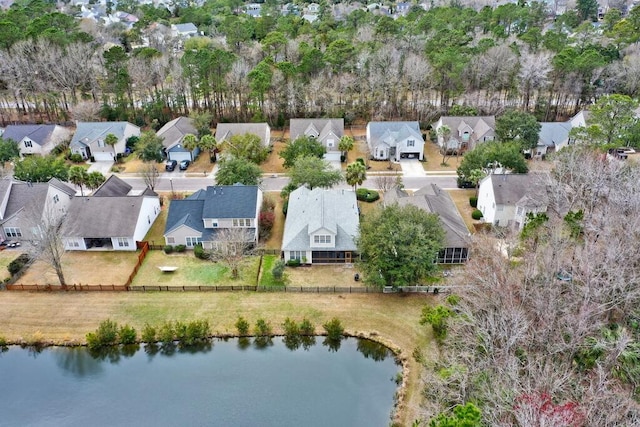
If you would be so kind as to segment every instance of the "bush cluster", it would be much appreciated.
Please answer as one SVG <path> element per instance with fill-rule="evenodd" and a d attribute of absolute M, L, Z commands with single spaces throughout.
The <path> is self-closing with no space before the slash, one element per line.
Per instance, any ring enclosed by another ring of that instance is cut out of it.
<path fill-rule="evenodd" d="M 117 323 L 109 319 L 101 322 L 101 323 L 96 331 L 88 333 L 86 337 L 88 348 L 94 350 L 105 346 L 109 346 L 119 344 L 119 331 Z"/>
<path fill-rule="evenodd" d="M 272 335 L 272 328 L 269 322 L 262 318 L 260 318 L 256 320 L 256 321 L 254 329 L 254 334 L 259 337 L 270 336 Z"/>
<path fill-rule="evenodd" d="M 170 254 L 174 252 L 174 247 L 171 245 L 166 245 L 163 247 L 163 251 L 166 253 L 164 254 Z"/>
<path fill-rule="evenodd" d="M 247 320 L 242 317 L 239 317 L 235 324 L 235 326 L 240 336 L 244 336 L 248 334 L 250 325 L 249 324 Z"/>
<path fill-rule="evenodd" d="M 339 319 L 333 318 L 322 326 L 327 333 L 327 337 L 332 340 L 340 340 L 344 333 L 344 328 L 341 323 Z"/>
<path fill-rule="evenodd" d="M 180 244 L 174 247 L 175 252 L 181 253 L 185 252 L 187 246 Z"/>
<path fill-rule="evenodd" d="M 357 200 L 371 203 L 379 199 L 379 194 L 377 191 L 364 188 L 358 188 L 356 191 Z"/>
<path fill-rule="evenodd" d="M 482 212 L 478 209 L 475 209 L 472 213 L 471 215 L 474 220 L 480 220 L 483 216 Z"/>
<path fill-rule="evenodd" d="M 0 337 L 0 349 L 7 347 L 7 341 L 5 337 L 1 336 Z"/>
<path fill-rule="evenodd" d="M 272 275 L 275 280 L 279 281 L 283 279 L 284 274 L 285 264 L 284 260 L 280 259 L 275 262 L 274 268 L 273 266 L 272 271 Z"/>
<path fill-rule="evenodd" d="M 76 153 L 69 155 L 69 160 L 74 163 L 81 163 L 85 160 L 82 157 L 82 156 L 83 155 Z"/>
<path fill-rule="evenodd" d="M 477 207 L 478 197 L 474 196 L 473 196 L 469 198 L 469 202 L 471 207 L 475 208 Z"/>
<path fill-rule="evenodd" d="M 178 321 L 167 321 L 157 330 L 157 339 L 164 344 L 171 344 L 175 341 L 178 341 L 180 346 L 192 346 L 208 339 L 211 334 L 210 324 L 205 320 L 197 320 L 185 323 Z M 148 335 L 149 339 L 152 336 L 150 328 L 145 328 Z"/>
<path fill-rule="evenodd" d="M 196 258 L 205 260 L 209 258 L 209 254 L 203 249 L 202 244 L 197 244 L 194 248 L 194 255 Z"/>
<path fill-rule="evenodd" d="M 301 265 L 301 261 L 298 259 L 291 259 L 287 261 L 286 265 L 292 267 L 297 267 Z"/>
<path fill-rule="evenodd" d="M 31 259 L 29 255 L 25 253 L 18 255 L 17 258 L 10 262 L 7 268 L 12 277 L 19 272 L 23 267 L 29 263 Z"/>

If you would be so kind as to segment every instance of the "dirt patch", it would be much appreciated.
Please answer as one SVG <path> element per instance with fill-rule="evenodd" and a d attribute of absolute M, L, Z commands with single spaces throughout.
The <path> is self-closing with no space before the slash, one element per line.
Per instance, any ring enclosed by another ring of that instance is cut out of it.
<path fill-rule="evenodd" d="M 279 154 L 286 146 L 286 139 L 282 138 L 277 138 L 279 139 L 274 141 L 273 135 L 272 138 L 272 142 L 273 148 L 267 159 L 260 165 L 262 169 L 265 173 L 282 173 L 287 172 L 283 165 L 284 160 L 280 158 Z M 278 133 L 282 134 L 281 132 Z"/>
<path fill-rule="evenodd" d="M 283 211 L 283 201 L 278 192 L 267 192 L 264 197 L 269 197 L 277 203 L 274 210 L 275 219 L 270 238 L 265 242 L 259 242 L 262 246 L 268 249 L 273 249 L 280 250 L 282 246 L 282 241 L 284 229 L 285 217 Z"/>
<path fill-rule="evenodd" d="M 137 262 L 138 252 L 90 251 L 88 252 L 68 252 L 63 259 L 63 270 L 67 284 L 102 285 L 124 285 Z M 42 285 L 47 284 L 58 285 L 59 281 L 52 267 L 44 262 L 38 261 L 31 265 L 17 283 L 28 285 L 38 284 Z"/>

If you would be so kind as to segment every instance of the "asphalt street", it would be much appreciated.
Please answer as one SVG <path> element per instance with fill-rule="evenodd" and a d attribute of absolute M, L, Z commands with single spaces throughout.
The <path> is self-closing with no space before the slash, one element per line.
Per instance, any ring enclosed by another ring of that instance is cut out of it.
<path fill-rule="evenodd" d="M 170 177 L 166 172 L 158 180 L 155 190 L 164 192 L 169 191 L 185 192 L 186 191 L 195 191 L 215 184 L 215 180 L 211 176 L 201 177 L 186 177 L 182 176 Z M 456 177 L 455 173 L 447 174 L 429 175 L 422 177 L 403 177 L 402 181 L 406 189 L 411 190 L 416 190 L 430 184 L 434 183 L 442 188 L 447 189 L 457 188 L 456 183 Z M 288 178 L 284 176 L 278 176 L 266 175 L 262 181 L 262 187 L 263 191 L 279 191 L 287 184 Z M 131 176 L 123 174 L 118 176 L 131 185 L 134 190 L 144 190 L 146 186 L 142 177 Z M 368 188 L 377 189 L 375 177 L 369 177 L 362 186 Z M 348 189 L 352 187 L 344 183 L 335 187 Z"/>

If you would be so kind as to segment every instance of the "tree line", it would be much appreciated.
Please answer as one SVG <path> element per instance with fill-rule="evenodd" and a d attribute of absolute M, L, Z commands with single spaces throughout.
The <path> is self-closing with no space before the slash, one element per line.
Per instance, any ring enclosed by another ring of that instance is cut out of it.
<path fill-rule="evenodd" d="M 461 6 L 434 7 L 426 11 L 415 5 L 407 15 L 394 20 L 388 16 L 323 2 L 319 21 L 312 24 L 295 15 L 280 15 L 278 2 L 266 4 L 260 19 L 237 13 L 240 3 L 206 1 L 202 7 L 180 6 L 171 11 L 146 5 L 124 3 L 122 7 L 141 18 L 130 30 L 122 24 L 104 26 L 75 19 L 40 0 L 19 2 L 0 14 L 0 121 L 128 120 L 139 125 L 160 126 L 175 116 L 208 110 L 219 121 L 266 121 L 281 127 L 289 117 L 325 115 L 367 120 L 399 117 L 427 123 L 461 104 L 483 114 L 496 114 L 509 107 L 530 111 L 541 121 L 565 117 L 604 94 L 615 92 L 636 97 L 640 87 L 640 56 L 636 43 L 640 38 L 640 8 L 634 8 L 625 16 L 620 9 L 610 8 L 598 28 L 593 25 L 593 5 L 587 0 L 553 19 L 543 3 L 533 2 L 475 9 Z M 194 22 L 205 35 L 182 41 L 170 38 L 169 23 Z M 340 12 L 343 18 L 337 21 L 333 13 Z M 144 38 L 149 46 L 140 47 Z"/>

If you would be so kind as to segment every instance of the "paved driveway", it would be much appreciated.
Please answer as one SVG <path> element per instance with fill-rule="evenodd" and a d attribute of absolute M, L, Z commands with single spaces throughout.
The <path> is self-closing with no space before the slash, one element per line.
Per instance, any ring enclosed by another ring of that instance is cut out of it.
<path fill-rule="evenodd" d="M 97 161 L 92 163 L 91 162 L 88 172 L 92 172 L 97 171 L 101 173 L 106 176 L 111 174 L 111 168 L 115 162 L 111 161 Z"/>
<path fill-rule="evenodd" d="M 404 177 L 409 177 L 413 178 L 426 176 L 424 169 L 421 162 L 417 159 L 401 159 L 400 162 Z"/>

